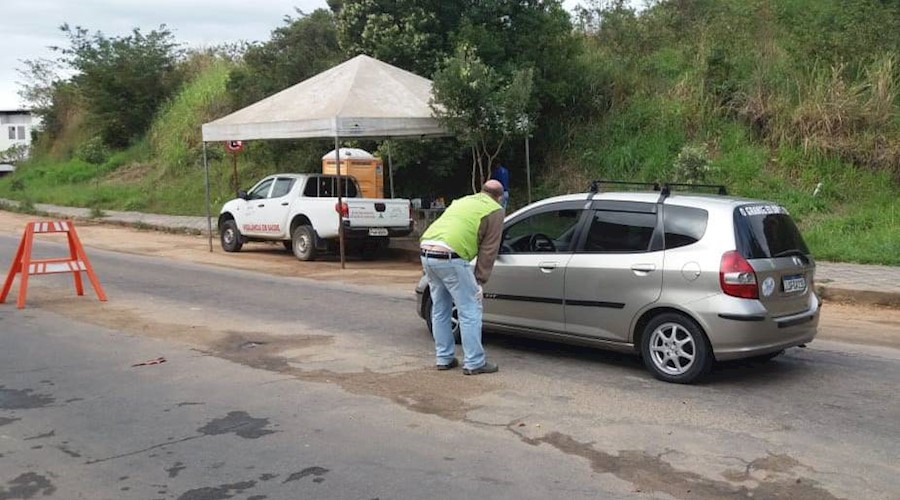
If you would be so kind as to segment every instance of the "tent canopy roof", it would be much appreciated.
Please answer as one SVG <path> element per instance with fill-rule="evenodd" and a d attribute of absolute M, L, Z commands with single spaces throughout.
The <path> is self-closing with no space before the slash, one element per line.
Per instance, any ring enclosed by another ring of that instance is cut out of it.
<path fill-rule="evenodd" d="M 364 55 L 359 55 L 345 62 L 231 114 L 202 125 L 203 141 L 343 137 L 441 136 L 447 134 L 434 117 L 429 104 L 433 83 L 427 79 Z"/>

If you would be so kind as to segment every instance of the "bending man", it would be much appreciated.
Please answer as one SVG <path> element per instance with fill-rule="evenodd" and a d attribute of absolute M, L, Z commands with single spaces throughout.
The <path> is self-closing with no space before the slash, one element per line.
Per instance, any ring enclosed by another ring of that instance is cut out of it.
<path fill-rule="evenodd" d="M 505 212 L 500 204 L 503 194 L 503 185 L 495 180 L 489 180 L 483 186 L 481 192 L 454 200 L 439 218 L 429 226 L 421 238 L 421 261 L 428 280 L 432 305 L 432 329 L 436 351 L 436 366 L 438 370 L 447 370 L 458 366 L 459 362 L 455 355 L 455 341 L 452 333 L 451 318 L 453 303 L 457 306 L 464 358 L 463 373 L 469 375 L 498 372 L 497 364 L 487 362 L 482 344 L 482 287 L 487 282 L 500 247 Z M 476 256 L 477 260 L 474 266 L 469 262 Z"/>

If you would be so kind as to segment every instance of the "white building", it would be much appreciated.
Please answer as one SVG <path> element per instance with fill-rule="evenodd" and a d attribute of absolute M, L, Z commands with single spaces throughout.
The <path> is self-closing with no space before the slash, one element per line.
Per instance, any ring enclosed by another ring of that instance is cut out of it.
<path fill-rule="evenodd" d="M 36 120 L 28 110 L 18 109 L 14 110 L 0 110 L 0 176 L 13 171 L 15 166 L 10 163 L 11 159 L 5 158 L 3 153 L 13 146 L 22 145 L 28 147 L 31 143 L 31 134 L 32 130 L 36 125 Z"/>

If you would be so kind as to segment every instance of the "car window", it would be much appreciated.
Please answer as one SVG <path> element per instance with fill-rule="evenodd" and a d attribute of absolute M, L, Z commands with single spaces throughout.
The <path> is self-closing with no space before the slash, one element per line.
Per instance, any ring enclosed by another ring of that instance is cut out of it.
<path fill-rule="evenodd" d="M 809 255 L 808 248 L 793 220 L 786 209 L 778 205 L 771 204 L 744 205 L 734 210 L 735 230 L 738 250 L 746 259 L 774 258 L 798 254 Z"/>
<path fill-rule="evenodd" d="M 670 205 L 666 205 L 663 214 L 665 233 L 665 249 L 671 249 L 693 244 L 700 240 L 705 233 L 708 221 L 708 211 L 698 208 Z"/>
<path fill-rule="evenodd" d="M 593 216 L 584 247 L 584 252 L 597 252 L 601 253 L 620 252 L 642 252 L 647 251 L 650 245 L 657 222 L 657 215 L 653 213 L 644 213 L 606 210 L 595 210 Z"/>
<path fill-rule="evenodd" d="M 504 229 L 502 253 L 554 253 L 569 252 L 573 250 L 575 234 L 580 217 L 583 211 L 575 209 L 560 209 L 541 212 L 517 221 Z"/>
<path fill-rule="evenodd" d="M 263 199 L 268 197 L 268 193 L 270 188 L 274 181 L 274 179 L 266 179 L 253 188 L 248 194 L 249 199 Z"/>
<path fill-rule="evenodd" d="M 304 196 L 309 197 L 337 197 L 337 178 L 329 176 L 313 177 L 307 183 L 304 190 Z M 342 176 L 342 187 L 344 191 L 344 197 L 353 198 L 358 197 L 358 188 L 354 179 L 348 178 Z"/>
<path fill-rule="evenodd" d="M 284 196 L 289 193 L 293 183 L 295 179 L 285 178 L 278 178 L 275 182 L 273 189 L 272 188 L 271 198 L 279 198 Z"/>
<path fill-rule="evenodd" d="M 308 179 L 304 188 L 303 195 L 305 197 L 318 197 L 319 179 L 315 177 L 308 178 Z"/>

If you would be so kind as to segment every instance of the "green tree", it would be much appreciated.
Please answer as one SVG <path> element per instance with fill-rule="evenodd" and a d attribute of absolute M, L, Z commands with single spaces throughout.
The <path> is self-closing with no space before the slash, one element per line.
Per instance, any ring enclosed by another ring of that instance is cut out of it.
<path fill-rule="evenodd" d="M 59 62 L 51 59 L 22 60 L 24 67 L 16 70 L 23 79 L 18 95 L 27 103 L 32 113 L 39 119 L 43 132 L 51 137 L 55 137 L 63 127 L 63 121 L 65 114 L 61 109 L 64 102 L 71 99 L 64 99 L 64 93 L 71 94 L 71 85 L 66 84 L 59 76 L 60 66 Z"/>
<path fill-rule="evenodd" d="M 265 43 L 248 46 L 243 56 L 243 63 L 230 72 L 227 88 L 235 106 L 242 107 L 285 89 L 334 66 L 344 58 L 338 44 L 333 14 L 325 9 L 318 9 L 308 15 L 298 10 L 298 17 L 285 16 L 284 25 L 273 30 L 271 39 Z"/>
<path fill-rule="evenodd" d="M 341 47 L 351 56 L 365 54 L 423 76 L 430 76 L 437 68 L 440 61 L 452 52 L 452 36 L 471 2 L 460 0 L 350 0 L 344 2 L 338 15 L 337 25 Z"/>
<path fill-rule="evenodd" d="M 431 105 L 435 116 L 472 151 L 472 186 L 473 192 L 485 181 L 494 161 L 509 138 L 527 133 L 527 129 L 532 120 L 529 115 L 529 105 L 533 88 L 531 68 L 516 70 L 507 78 L 481 60 L 473 47 L 462 45 L 457 51 L 434 76 L 434 93 Z"/>
<path fill-rule="evenodd" d="M 297 17 L 285 16 L 283 25 L 272 31 L 271 39 L 263 43 L 249 46 L 243 55 L 242 62 L 230 72 L 226 88 L 233 107 L 240 108 L 258 101 L 307 79 L 340 63 L 344 58 L 338 44 L 334 14 L 326 9 L 318 9 L 307 15 L 297 9 Z M 287 141 L 262 141 L 247 152 L 247 158 L 253 158 L 261 163 L 291 171 L 311 171 L 321 167 L 321 156 L 328 147 L 328 141 Z"/>
<path fill-rule="evenodd" d="M 69 38 L 69 47 L 56 48 L 62 55 L 60 60 L 77 73 L 70 79 L 83 97 L 87 108 L 90 123 L 96 128 L 105 145 L 116 148 L 127 146 L 146 131 L 159 107 L 180 85 L 182 80 L 177 64 L 182 52 L 174 41 L 172 33 L 163 25 L 145 35 L 136 27 L 128 36 L 108 37 L 99 32 L 92 35 L 85 29 L 64 24 L 59 28 Z"/>
<path fill-rule="evenodd" d="M 342 47 L 351 54 L 364 53 L 427 77 L 437 80 L 436 70 L 461 47 L 470 47 L 477 53 L 480 63 L 484 64 L 500 82 L 517 82 L 527 70 L 529 87 L 525 102 L 518 104 L 529 110 L 529 128 L 540 128 L 545 119 L 549 129 L 558 128 L 559 121 L 586 112 L 579 102 L 586 92 L 579 61 L 581 42 L 573 33 L 570 18 L 559 0 L 345 0 L 337 20 Z M 484 157 L 483 162 L 498 154 L 510 155 L 498 150 Z M 464 151 L 458 160 L 458 166 L 468 162 Z M 506 144 L 506 140 L 493 143 L 490 149 Z M 479 178 L 477 160 L 473 181 Z M 535 159 L 546 149 L 538 147 Z M 491 124 L 490 129 L 499 130 Z"/>

